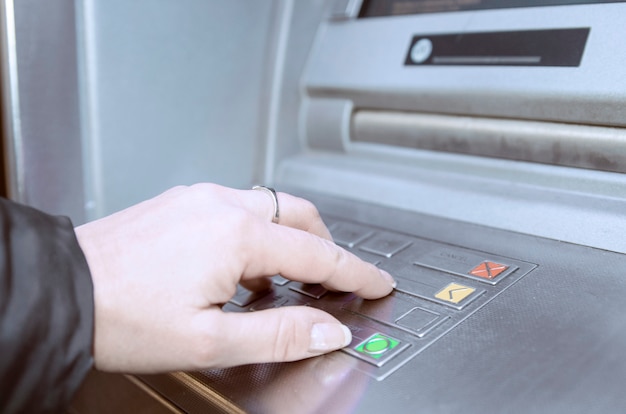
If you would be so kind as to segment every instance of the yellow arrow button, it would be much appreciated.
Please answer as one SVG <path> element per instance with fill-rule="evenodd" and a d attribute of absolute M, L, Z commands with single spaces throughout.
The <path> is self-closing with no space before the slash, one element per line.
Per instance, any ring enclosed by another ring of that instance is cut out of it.
<path fill-rule="evenodd" d="M 438 292 L 435 296 L 435 298 L 449 302 L 457 304 L 472 294 L 476 289 L 474 288 L 455 283 L 451 283 Z"/>

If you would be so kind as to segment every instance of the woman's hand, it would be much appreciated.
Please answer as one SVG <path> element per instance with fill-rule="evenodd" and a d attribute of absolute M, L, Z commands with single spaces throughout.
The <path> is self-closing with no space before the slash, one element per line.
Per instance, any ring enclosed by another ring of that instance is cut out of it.
<path fill-rule="evenodd" d="M 154 198 L 112 215 L 76 228 L 77 237 L 89 264 L 95 291 L 95 324 L 94 355 L 96 367 L 101 370 L 139 373 L 202 369 L 254 363 L 303 359 L 341 348 L 350 342 L 350 331 L 332 316 L 318 309 L 296 306 L 246 313 L 225 313 L 220 307 L 234 295 L 238 282 L 250 288 L 265 284 L 268 276 L 279 274 L 289 279 L 310 283 L 321 283 L 329 289 L 354 292 L 361 297 L 372 299 L 387 295 L 392 291 L 394 282 L 390 275 L 335 245 L 315 207 L 308 201 L 279 192 L 280 224 L 272 224 L 273 206 L 271 198 L 261 191 L 231 189 L 209 184 L 198 184 L 190 187 L 176 187 Z"/>

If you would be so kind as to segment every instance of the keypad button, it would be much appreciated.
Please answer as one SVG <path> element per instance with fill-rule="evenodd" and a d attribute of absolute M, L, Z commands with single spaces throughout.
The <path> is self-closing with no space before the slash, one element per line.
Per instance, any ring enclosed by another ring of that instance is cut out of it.
<path fill-rule="evenodd" d="M 503 259 L 492 260 L 478 254 L 459 248 L 439 248 L 428 252 L 419 254 L 414 261 L 414 265 L 425 267 L 468 278 L 494 285 L 517 270 L 517 266 L 507 263 Z"/>
<path fill-rule="evenodd" d="M 276 294 L 272 293 L 252 304 L 250 308 L 251 311 L 258 311 L 275 308 L 286 306 L 291 306 L 304 305 L 307 303 L 302 300 L 298 300 L 289 296 L 282 294 Z"/>
<path fill-rule="evenodd" d="M 365 338 L 366 339 L 353 337 L 353 341 L 349 347 L 343 349 L 343 351 L 373 365 L 380 367 L 410 346 L 410 344 L 404 342 L 392 336 L 379 332 L 374 332 Z"/>
<path fill-rule="evenodd" d="M 355 351 L 366 355 L 375 359 L 379 359 L 387 353 L 397 347 L 400 343 L 400 341 L 390 337 L 378 333 L 376 334 L 360 344 L 355 348 Z"/>
<path fill-rule="evenodd" d="M 290 282 L 290 280 L 285 278 L 280 275 L 275 275 L 270 278 L 271 279 L 273 284 L 280 286 L 284 286 L 286 284 Z"/>
<path fill-rule="evenodd" d="M 443 277 L 438 280 L 419 281 L 407 279 L 396 275 L 396 281 L 397 283 L 396 290 L 414 296 L 444 305 L 457 310 L 461 310 L 485 292 L 485 290 L 468 285 L 450 282 Z"/>
<path fill-rule="evenodd" d="M 372 264 L 376 266 L 380 265 L 382 260 L 380 256 L 380 255 L 373 254 L 368 252 L 356 249 L 352 251 L 355 255 L 364 261 Z"/>
<path fill-rule="evenodd" d="M 357 298 L 343 305 L 343 309 L 363 316 L 394 328 L 399 328 L 419 337 L 423 337 L 435 327 L 448 318 L 448 316 L 425 309 L 417 305 L 415 301 L 409 301 L 395 295 L 391 295 L 374 301 Z"/>
<path fill-rule="evenodd" d="M 401 317 L 396 322 L 396 324 L 401 327 L 414 332 L 417 336 L 422 337 L 446 320 L 449 317 L 420 307 L 416 307 Z"/>
<path fill-rule="evenodd" d="M 475 288 L 460 284 L 456 283 L 451 283 L 445 287 L 435 294 L 435 298 L 442 300 L 449 303 L 458 304 L 465 300 L 477 290 Z"/>
<path fill-rule="evenodd" d="M 242 287 L 243 286 L 238 285 L 237 288 L 236 293 L 233 297 L 229 302 L 240 307 L 245 307 L 249 305 L 255 301 L 262 298 L 266 296 L 270 293 L 270 289 L 259 292 L 251 291 Z"/>
<path fill-rule="evenodd" d="M 473 276 L 486 279 L 491 280 L 499 276 L 507 271 L 511 266 L 507 265 L 490 261 L 486 261 L 471 269 L 468 273 Z"/>
<path fill-rule="evenodd" d="M 309 284 L 303 283 L 297 282 L 299 283 L 293 283 L 289 285 L 289 289 L 291 290 L 310 297 L 315 299 L 319 299 L 325 295 L 328 291 L 322 285 L 318 284 Z"/>
<path fill-rule="evenodd" d="M 408 247 L 412 244 L 411 240 L 405 237 L 388 233 L 379 233 L 362 243 L 358 249 L 388 258 L 389 258 Z"/>
<path fill-rule="evenodd" d="M 333 239 L 336 243 L 345 247 L 352 248 L 360 242 L 366 239 L 374 233 L 372 231 L 361 226 L 345 222 L 339 222 L 331 227 L 331 231 Z"/>

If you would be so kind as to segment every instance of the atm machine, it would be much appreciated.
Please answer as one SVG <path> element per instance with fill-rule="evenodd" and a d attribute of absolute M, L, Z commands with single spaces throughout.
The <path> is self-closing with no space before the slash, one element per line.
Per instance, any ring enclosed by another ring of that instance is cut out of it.
<path fill-rule="evenodd" d="M 263 296 L 242 290 L 224 309 L 235 312 L 253 312 L 277 306 L 305 305 L 325 309 L 350 327 L 354 339 L 347 348 L 321 358 L 289 364 L 247 366 L 223 370 L 140 378 L 184 409 L 194 413 L 205 399 L 227 411 L 274 412 L 414 412 L 437 413 L 622 412 L 626 407 L 626 357 L 626 314 L 622 306 L 626 291 L 626 76 L 626 54 L 618 52 L 626 39 L 624 2 L 588 1 L 432 1 L 368 0 L 335 2 L 319 24 L 301 73 L 291 74 L 298 82 L 283 85 L 297 90 L 300 100 L 295 112 L 276 120 L 278 132 L 269 138 L 268 175 L 276 188 L 299 194 L 316 202 L 337 243 L 359 256 L 391 272 L 399 282 L 391 297 L 369 301 L 276 277 L 273 289 Z M 281 113 L 288 110 L 288 91 L 283 91 Z M 194 399 L 181 396 L 183 387 L 193 390 Z"/>
<path fill-rule="evenodd" d="M 347 348 L 321 357 L 291 363 L 254 365 L 218 370 L 132 377 L 132 381 L 175 412 L 330 413 L 422 412 L 427 413 L 613 413 L 626 411 L 626 310 L 626 54 L 621 52 L 626 38 L 626 3 L 618 1 L 528 0 L 338 0 L 325 2 L 277 1 L 273 47 L 261 167 L 251 178 L 314 201 L 328 225 L 336 243 L 393 274 L 399 285 L 390 296 L 373 302 L 274 276 L 272 289 L 261 294 L 240 289 L 223 310 L 231 312 L 258 312 L 277 306 L 312 306 L 328 311 L 350 327 L 354 339 Z"/>

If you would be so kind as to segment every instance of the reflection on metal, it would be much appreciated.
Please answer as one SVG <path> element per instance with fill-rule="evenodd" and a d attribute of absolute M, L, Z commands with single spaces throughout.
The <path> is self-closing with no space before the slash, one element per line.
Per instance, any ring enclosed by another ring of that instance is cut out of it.
<path fill-rule="evenodd" d="M 3 119 L 5 123 L 3 129 L 5 154 L 4 155 L 7 168 L 7 185 L 8 197 L 16 201 L 25 202 L 23 148 L 20 116 L 19 89 L 16 44 L 16 34 L 14 8 L 14 0 L 6 0 L 2 2 L 0 13 L 2 29 L 1 37 L 2 47 L 2 67 Z"/>
<path fill-rule="evenodd" d="M 241 414 L 245 414 L 245 412 L 239 408 L 230 401 L 225 398 L 212 389 L 202 384 L 202 383 L 186 373 L 179 372 L 170 374 L 169 375 L 187 387 L 195 393 L 210 403 L 211 406 L 220 409 L 223 413 Z"/>
<path fill-rule="evenodd" d="M 485 65 L 494 64 L 537 64 L 541 62 L 541 56 L 449 56 L 445 57 L 437 57 L 433 58 L 433 62 L 437 64 L 455 64 L 459 65 L 470 64 L 487 64 Z"/>
<path fill-rule="evenodd" d="M 352 142 L 366 142 L 396 146 L 475 155 L 608 171 L 626 172 L 626 129 L 621 128 L 534 121 L 417 113 L 367 110 L 360 110 L 353 113 L 351 137 Z"/>
<path fill-rule="evenodd" d="M 131 375 L 125 375 L 126 378 L 138 387 L 160 403 L 163 407 L 168 409 L 173 413 L 182 413 L 182 411 L 175 407 L 170 401 L 166 399 L 143 382 L 135 377 Z"/>
<path fill-rule="evenodd" d="M 71 0 L 47 2 L 4 0 L 1 4 L 3 30 L 1 39 L 3 50 L 3 80 L 6 152 L 8 184 L 8 195 L 18 201 L 53 214 L 69 216 L 76 225 L 84 221 L 83 163 L 82 158 L 77 66 L 77 52 L 75 2 Z"/>

